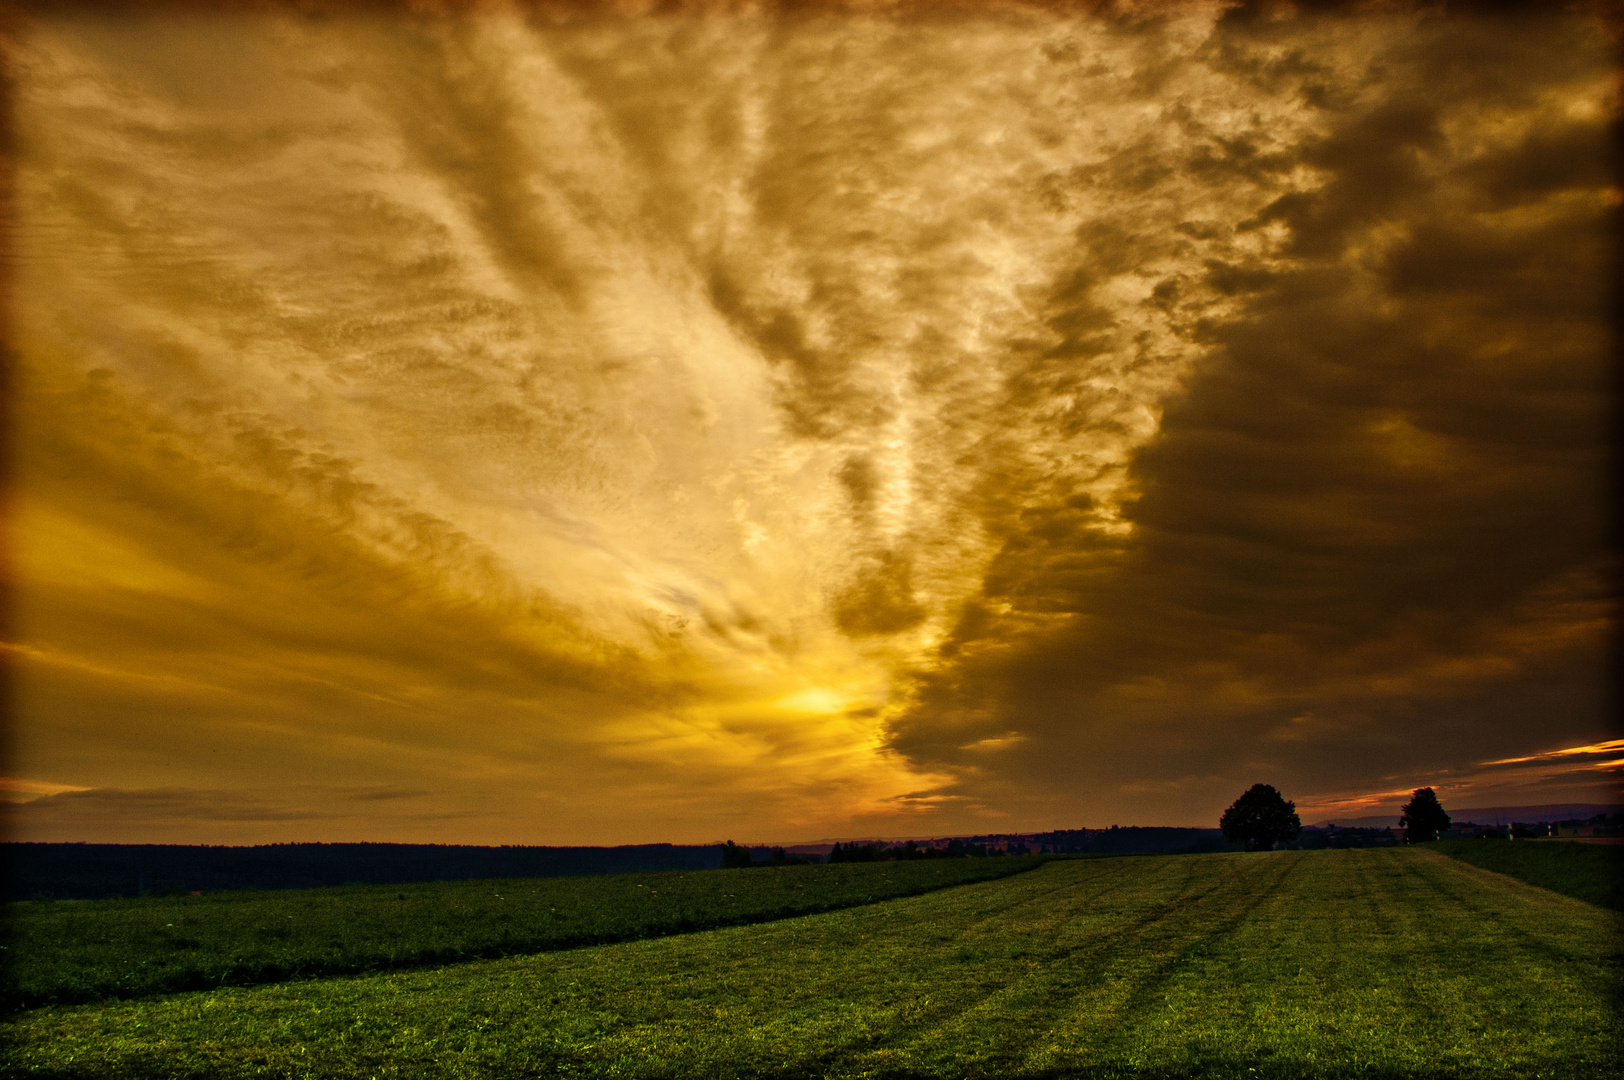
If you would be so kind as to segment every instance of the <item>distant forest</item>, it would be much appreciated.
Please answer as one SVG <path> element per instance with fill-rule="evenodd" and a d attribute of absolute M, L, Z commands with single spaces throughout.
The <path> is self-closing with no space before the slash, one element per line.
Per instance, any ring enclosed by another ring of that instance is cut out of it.
<path fill-rule="evenodd" d="M 991 835 L 893 843 L 874 840 L 785 848 L 655 844 L 614 847 L 494 847 L 368 843 L 341 844 L 299 843 L 247 847 L 65 843 L 7 843 L 0 846 L 6 900 L 91 899 L 242 889 L 280 889 L 495 878 L 565 876 L 822 862 L 856 862 L 1036 854 L 1126 855 L 1203 853 L 1241 850 L 1212 828 L 1114 827 L 1107 829 L 1058 830 L 1042 833 Z M 1306 828 L 1287 848 L 1388 846 L 1398 842 L 1390 828 Z"/>
<path fill-rule="evenodd" d="M 494 847 L 368 843 L 295 843 L 245 847 L 68 843 L 9 843 L 2 845 L 5 900 L 109 898 L 242 889 L 283 889 L 494 878 L 560 876 L 720 868 L 729 849 L 719 845 L 687 846 L 660 844 L 613 847 Z M 736 856 L 748 853 L 754 866 L 802 862 L 978 857 L 1026 853 L 1147 854 L 1230 850 L 1216 828 L 1113 828 L 1105 830 L 1070 830 L 1020 836 L 976 837 L 894 844 L 852 842 L 823 853 L 799 849 L 789 854 L 764 846 L 733 849 Z"/>
<path fill-rule="evenodd" d="M 281 889 L 493 878 L 587 875 L 647 871 L 711 869 L 721 866 L 721 847 L 660 844 L 614 847 L 492 847 L 366 843 L 298 843 L 246 847 L 43 843 L 4 843 L 5 899 L 87 899 L 239 889 Z"/>

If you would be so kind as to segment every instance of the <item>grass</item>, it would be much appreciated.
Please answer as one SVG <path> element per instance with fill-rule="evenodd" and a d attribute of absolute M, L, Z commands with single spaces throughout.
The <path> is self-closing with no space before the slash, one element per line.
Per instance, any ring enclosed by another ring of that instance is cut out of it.
<path fill-rule="evenodd" d="M 582 1076 L 731 1078 L 1112 1077 L 1600 1078 L 1624 1075 L 1624 1060 L 1612 1030 L 1619 987 L 1618 915 L 1422 849 L 1372 849 L 1056 861 L 1019 876 L 803 918 L 453 967 L 34 1010 L 12 1021 L 4 1077 L 156 1077 L 507 1078 Z"/>
<path fill-rule="evenodd" d="M 1516 841 L 1446 840 L 1434 844 L 1439 852 L 1483 869 L 1507 875 L 1522 881 L 1616 911 L 1624 911 L 1624 846 L 1557 840 Z"/>
<path fill-rule="evenodd" d="M 586 877 L 513 879 L 259 892 L 222 892 L 197 896 L 8 904 L 5 979 L 0 999 L 11 1008 L 342 974 L 518 955 L 764 921 L 841 908 L 1014 873 L 1039 865 L 1038 856 L 668 872 Z"/>

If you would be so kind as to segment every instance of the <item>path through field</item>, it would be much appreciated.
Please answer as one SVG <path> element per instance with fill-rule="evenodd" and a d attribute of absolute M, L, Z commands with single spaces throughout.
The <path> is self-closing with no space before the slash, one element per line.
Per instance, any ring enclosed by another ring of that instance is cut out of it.
<path fill-rule="evenodd" d="M 174 995 L 141 1001 L 36 1010 L 14 1019 L 4 1075 L 96 1076 L 501 1077 L 600 1075 L 656 1077 L 1057 1076 L 1598 1077 L 1624 1075 L 1612 1028 L 1619 981 L 1619 916 L 1426 851 L 1388 849 L 1060 861 L 1008 879 L 776 923 L 449 968 Z"/>

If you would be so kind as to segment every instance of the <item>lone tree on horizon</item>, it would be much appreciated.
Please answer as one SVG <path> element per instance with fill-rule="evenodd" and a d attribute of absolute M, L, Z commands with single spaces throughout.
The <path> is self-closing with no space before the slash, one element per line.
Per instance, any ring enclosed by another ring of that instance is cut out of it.
<path fill-rule="evenodd" d="M 1432 788 L 1427 787 L 1414 790 L 1410 801 L 1402 807 L 1399 824 L 1406 829 L 1405 838 L 1408 843 L 1429 842 L 1437 839 L 1437 834 L 1451 825 L 1451 817 L 1443 808 Z"/>
<path fill-rule="evenodd" d="M 1293 802 L 1285 800 L 1272 785 L 1256 784 L 1243 793 L 1224 813 L 1220 821 L 1220 827 L 1226 840 L 1244 843 L 1247 851 L 1270 851 L 1279 842 L 1294 839 L 1302 828 Z"/>

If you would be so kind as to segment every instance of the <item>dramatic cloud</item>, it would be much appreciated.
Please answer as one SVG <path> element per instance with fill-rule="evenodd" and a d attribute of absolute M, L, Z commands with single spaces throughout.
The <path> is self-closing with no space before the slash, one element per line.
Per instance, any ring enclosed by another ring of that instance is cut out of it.
<path fill-rule="evenodd" d="M 1489 804 L 1542 806 L 1569 816 L 1588 817 L 1591 812 L 1563 804 L 1540 803 L 1540 796 L 1554 788 L 1561 792 L 1596 792 L 1610 803 L 1624 777 L 1624 740 L 1611 740 L 1602 743 L 1566 748 L 1515 758 L 1469 763 L 1459 767 L 1432 770 L 1409 777 L 1390 775 L 1381 779 L 1400 785 L 1376 792 L 1323 793 L 1300 807 L 1309 820 L 1326 817 L 1348 818 L 1367 811 L 1396 820 L 1399 815 L 1391 810 L 1407 801 L 1417 786 L 1432 786 L 1449 807 L 1459 808 Z M 1407 788 L 1400 781 L 1416 781 Z"/>
<path fill-rule="evenodd" d="M 1386 7 L 1327 16 L 1213 4 L 970 9 L 798 7 L 637 14 L 539 6 L 377 13 L 41 15 L 22 23 L 11 49 L 16 139 L 12 328 L 18 360 L 16 698 L 9 786 L 16 834 L 40 839 L 398 839 L 561 843 L 919 833 L 1092 824 L 1206 822 L 1253 781 L 1325 799 L 1608 739 L 1616 581 L 1607 519 L 1618 92 L 1610 28 L 1581 11 L 1495 18 Z M 1617 797 L 1614 773 L 1540 771 L 1537 802 Z"/>

